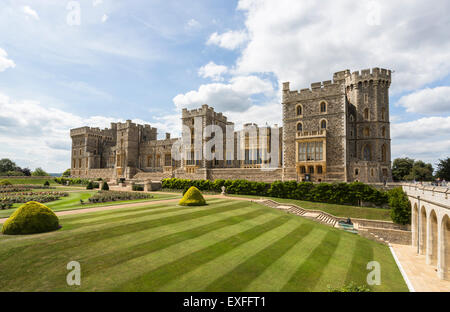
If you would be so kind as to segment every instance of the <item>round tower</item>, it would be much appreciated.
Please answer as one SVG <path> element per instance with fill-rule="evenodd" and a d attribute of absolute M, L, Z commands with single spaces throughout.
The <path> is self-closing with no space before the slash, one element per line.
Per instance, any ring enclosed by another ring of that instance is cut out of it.
<path fill-rule="evenodd" d="M 352 152 L 350 156 L 350 161 L 354 162 L 353 171 L 349 173 L 356 180 L 370 182 L 374 182 L 391 181 L 391 175 L 390 169 L 391 155 L 389 113 L 389 88 L 391 81 L 391 71 L 385 69 L 373 68 L 372 70 L 368 69 L 354 72 L 346 77 L 345 81 L 346 93 L 349 109 L 347 118 L 352 127 L 352 131 L 350 137 L 350 144 Z"/>

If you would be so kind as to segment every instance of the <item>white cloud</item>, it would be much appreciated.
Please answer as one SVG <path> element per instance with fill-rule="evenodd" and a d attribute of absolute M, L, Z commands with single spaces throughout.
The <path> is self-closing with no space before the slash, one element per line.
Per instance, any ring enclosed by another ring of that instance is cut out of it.
<path fill-rule="evenodd" d="M 372 12 L 368 1 L 343 0 L 339 1 L 326 0 L 322 1 L 260 0 L 240 0 L 237 7 L 246 15 L 245 25 L 249 40 L 237 62 L 237 68 L 242 74 L 264 72 L 272 72 L 281 81 L 291 81 L 295 88 L 308 87 L 311 82 L 331 79 L 333 72 L 345 69 L 357 70 L 373 67 L 380 67 L 394 70 L 391 90 L 396 92 L 414 89 L 448 75 L 450 71 L 450 40 L 446 30 L 450 28 L 450 20 L 447 13 L 450 9 L 450 2 L 445 0 L 436 0 L 431 4 L 417 0 L 378 1 L 380 14 L 380 24 L 376 26 L 367 22 Z M 214 33 L 211 41 L 221 44 L 221 37 Z"/>
<path fill-rule="evenodd" d="M 212 106 L 218 111 L 226 112 L 229 111 L 234 111 L 241 112 L 246 110 L 253 104 L 251 97 L 252 95 L 263 94 L 267 96 L 273 96 L 274 91 L 272 85 L 269 81 L 263 80 L 255 76 L 247 76 L 243 77 L 236 77 L 231 79 L 229 84 L 221 83 L 214 83 L 201 85 L 197 91 L 191 91 L 184 94 L 179 94 L 172 100 L 178 109 L 185 108 L 191 109 L 206 104 Z"/>
<path fill-rule="evenodd" d="M 391 124 L 392 152 L 392 159 L 400 157 L 408 157 L 422 160 L 433 163 L 439 159 L 450 157 L 450 116 L 448 117 L 427 117 L 412 121 L 399 123 L 395 123 Z"/>
<path fill-rule="evenodd" d="M 109 18 L 108 15 L 104 14 L 102 17 L 101 22 L 102 20 L 102 23 L 106 22 L 108 19 Z"/>
<path fill-rule="evenodd" d="M 6 51 L 1 48 L 0 49 L 0 72 L 2 72 L 6 70 L 8 68 L 14 68 L 16 65 L 13 60 L 9 59 L 8 59 Z"/>
<path fill-rule="evenodd" d="M 38 13 L 29 6 L 24 6 L 22 9 L 25 14 L 30 17 L 35 18 L 33 19 L 38 20 L 40 19 Z"/>
<path fill-rule="evenodd" d="M 440 86 L 442 87 L 430 88 L 426 88 L 412 93 L 404 96 L 399 99 L 398 104 L 406 108 L 407 112 L 427 114 L 439 114 L 450 113 L 450 86 Z"/>
<path fill-rule="evenodd" d="M 211 34 L 207 42 L 208 45 L 217 45 L 221 47 L 226 49 L 233 50 L 244 44 L 248 39 L 248 34 L 244 31 L 229 31 L 222 34 L 217 34 L 219 33 L 215 32 Z"/>
<path fill-rule="evenodd" d="M 228 70 L 226 66 L 222 65 L 218 65 L 211 61 L 209 63 L 201 67 L 198 72 L 199 76 L 203 77 L 204 78 L 210 78 L 215 81 L 219 81 L 223 80 L 222 75 L 226 73 Z"/>
<path fill-rule="evenodd" d="M 71 142 L 69 134 L 70 129 L 85 126 L 98 127 L 102 128 L 109 127 L 111 122 L 124 122 L 124 120 L 110 117 L 100 116 L 83 117 L 54 108 L 48 107 L 40 102 L 27 100 L 14 100 L 5 95 L 0 92 L 0 146 L 2 146 L 0 153 L 0 158 L 9 157 L 18 162 L 19 166 L 28 166 L 32 168 L 38 167 L 42 167 L 51 172 L 59 172 L 70 167 L 70 150 Z M 134 122 L 141 123 L 148 123 L 142 120 L 134 120 Z"/>
<path fill-rule="evenodd" d="M 95 7 L 103 3 L 103 0 L 93 0 L 93 6 Z"/>
<path fill-rule="evenodd" d="M 201 25 L 198 21 L 194 19 L 191 19 L 186 23 L 185 28 L 188 29 L 192 29 L 199 28 Z"/>

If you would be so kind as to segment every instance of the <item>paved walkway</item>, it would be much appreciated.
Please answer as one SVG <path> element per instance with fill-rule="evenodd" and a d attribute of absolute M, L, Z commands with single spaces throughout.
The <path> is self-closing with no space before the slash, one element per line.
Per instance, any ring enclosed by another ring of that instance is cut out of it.
<path fill-rule="evenodd" d="M 438 278 L 435 266 L 426 264 L 426 259 L 425 255 L 416 255 L 416 248 L 409 245 L 405 245 L 391 244 L 397 257 L 410 281 L 415 291 L 420 292 L 450 292 L 450 281 L 442 280 Z"/>

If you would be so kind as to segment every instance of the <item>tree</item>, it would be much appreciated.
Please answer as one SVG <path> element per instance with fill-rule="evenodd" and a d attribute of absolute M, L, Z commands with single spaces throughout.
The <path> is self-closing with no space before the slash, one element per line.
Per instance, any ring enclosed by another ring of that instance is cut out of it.
<path fill-rule="evenodd" d="M 401 224 L 410 224 L 411 220 L 411 206 L 407 196 L 405 192 L 400 188 L 395 188 L 388 191 L 389 201 L 389 205 L 391 209 L 391 217 L 394 223 Z"/>
<path fill-rule="evenodd" d="M 64 177 L 69 177 L 71 173 L 70 170 L 71 169 L 68 169 L 64 171 L 62 175 Z"/>
<path fill-rule="evenodd" d="M 33 171 L 32 176 L 48 176 L 50 175 L 41 168 L 36 168 L 34 172 Z"/>
<path fill-rule="evenodd" d="M 427 181 L 432 181 L 433 179 L 433 168 L 431 164 L 430 163 L 426 163 L 420 160 L 416 161 L 415 161 L 413 166 L 409 175 L 404 178 L 408 180 Z"/>
<path fill-rule="evenodd" d="M 405 157 L 407 158 L 398 158 L 393 161 L 392 175 L 394 180 L 396 181 L 400 181 L 404 180 L 406 176 L 410 174 L 414 164 L 414 159 L 412 159 Z"/>
<path fill-rule="evenodd" d="M 446 157 L 448 158 L 442 160 L 440 159 L 438 164 L 437 167 L 436 176 L 441 179 L 445 179 L 446 181 L 450 181 L 450 157 Z"/>
<path fill-rule="evenodd" d="M 109 186 L 107 182 L 105 181 L 102 186 L 101 190 L 106 191 L 110 190 L 109 189 Z"/>
<path fill-rule="evenodd" d="M 31 170 L 28 168 L 24 168 L 21 170 L 25 176 L 31 176 Z"/>
<path fill-rule="evenodd" d="M 17 167 L 15 163 L 9 159 L 5 158 L 0 160 L 0 172 L 4 173 L 9 171 L 11 172 L 15 171 Z"/>

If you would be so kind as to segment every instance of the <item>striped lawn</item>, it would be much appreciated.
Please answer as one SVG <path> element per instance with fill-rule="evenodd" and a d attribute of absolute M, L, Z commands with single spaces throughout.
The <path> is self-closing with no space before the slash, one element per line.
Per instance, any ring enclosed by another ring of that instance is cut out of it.
<path fill-rule="evenodd" d="M 378 243 L 255 203 L 222 199 L 210 199 L 209 205 L 201 207 L 182 207 L 169 203 L 88 213 L 61 217 L 62 229 L 51 233 L 23 236 L 12 236 L 0 235 L 0 291 L 327 291 L 328 287 L 339 287 L 352 282 L 361 285 L 366 285 L 367 263 L 374 260 L 381 263 L 381 286 L 369 286 L 376 291 L 407 291 L 406 286 L 387 247 Z M 81 286 L 66 286 L 67 263 L 74 260 L 81 264 Z"/>

